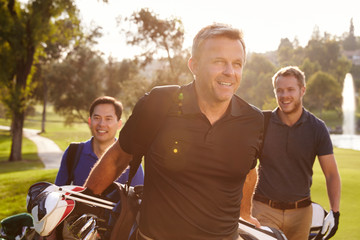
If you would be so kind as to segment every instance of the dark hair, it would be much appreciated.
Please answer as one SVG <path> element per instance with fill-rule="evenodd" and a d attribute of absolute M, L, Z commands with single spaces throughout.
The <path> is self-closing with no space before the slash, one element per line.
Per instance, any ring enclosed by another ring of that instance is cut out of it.
<path fill-rule="evenodd" d="M 244 52 L 244 61 L 245 63 L 246 55 L 246 49 L 242 31 L 238 29 L 234 28 L 229 25 L 217 23 L 213 24 L 205 27 L 200 30 L 194 38 L 193 40 L 192 51 L 192 57 L 197 58 L 202 44 L 205 40 L 212 38 L 221 37 L 226 37 L 234 40 L 238 40 L 241 42 Z"/>
<path fill-rule="evenodd" d="M 122 103 L 114 98 L 109 96 L 103 96 L 95 99 L 92 103 L 89 110 L 89 116 L 91 117 L 94 111 L 94 109 L 97 105 L 102 104 L 111 104 L 114 106 L 116 115 L 118 120 L 120 120 L 122 114 L 123 108 Z"/>
<path fill-rule="evenodd" d="M 279 77 L 284 76 L 284 77 L 288 76 L 292 76 L 296 78 L 299 86 L 301 87 L 305 87 L 306 85 L 304 72 L 300 70 L 297 66 L 286 66 L 288 67 L 284 67 L 277 71 L 272 78 L 273 87 L 275 88 L 276 81 Z"/>

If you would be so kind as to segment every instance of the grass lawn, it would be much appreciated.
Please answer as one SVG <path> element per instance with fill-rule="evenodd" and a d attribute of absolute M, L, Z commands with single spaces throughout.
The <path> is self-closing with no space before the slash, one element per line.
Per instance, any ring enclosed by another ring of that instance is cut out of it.
<path fill-rule="evenodd" d="M 8 131 L 0 131 L 0 220 L 8 216 L 27 211 L 25 208 L 26 195 L 28 190 L 31 185 L 37 182 L 42 181 L 54 182 L 57 171 L 57 169 L 49 170 L 44 170 L 43 165 L 38 159 L 36 147 L 32 142 L 26 139 L 23 140 L 23 156 L 24 160 L 20 162 L 6 162 L 9 156 L 11 139 Z M 335 153 L 342 181 L 342 194 L 340 212 L 341 213 L 339 230 L 333 239 L 347 240 L 350 239 L 360 239 L 360 232 L 358 231 L 360 219 L 360 207 L 358 203 L 360 196 L 360 151 L 340 149 L 335 149 Z M 70 127 L 64 127 L 62 123 L 55 122 L 51 122 L 47 124 L 47 132 L 43 135 L 52 139 L 64 150 L 71 141 L 82 141 L 90 137 L 90 133 L 86 124 L 74 125 Z M 313 201 L 321 204 L 325 209 L 329 209 L 324 177 L 317 160 L 314 166 L 313 186 L 311 190 Z M 34 122 L 30 123 L 26 122 L 26 127 L 40 129 L 40 122 L 37 122 L 35 127 Z M 6 120 L 0 119 L 0 125 L 7 125 Z"/>
<path fill-rule="evenodd" d="M 342 182 L 342 191 L 340 207 L 340 225 L 338 231 L 333 239 L 349 240 L 356 239 L 360 239 L 360 233 L 359 229 L 360 225 L 360 207 L 359 203 L 360 193 L 360 151 L 340 149 L 335 149 L 335 153 Z M 329 210 L 329 206 L 325 184 L 325 180 L 318 162 L 317 160 L 314 166 L 313 185 L 311 191 L 313 201 L 319 203 L 327 210 Z"/>

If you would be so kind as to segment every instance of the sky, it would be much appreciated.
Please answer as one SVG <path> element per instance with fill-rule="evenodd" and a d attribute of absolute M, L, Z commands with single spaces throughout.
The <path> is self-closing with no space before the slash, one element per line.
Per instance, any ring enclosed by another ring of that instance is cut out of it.
<path fill-rule="evenodd" d="M 229 24 L 243 31 L 248 52 L 262 53 L 276 50 L 282 38 L 287 38 L 291 41 L 297 38 L 301 46 L 306 46 L 316 25 L 322 34 L 325 32 L 339 36 L 349 31 L 350 21 L 352 17 L 356 36 L 360 36 L 360 0 L 301 0 L 296 1 L 290 0 L 178 0 L 108 0 L 107 4 L 100 0 L 75 0 L 80 10 L 80 15 L 86 27 L 94 24 L 102 27 L 104 36 L 99 41 L 97 49 L 103 52 L 106 57 L 110 56 L 119 60 L 132 57 L 140 50 L 127 45 L 123 34 L 120 34 L 120 28 L 116 22 L 116 18 L 120 16 L 124 18 L 130 16 L 134 11 L 138 11 L 142 8 L 149 8 L 163 19 L 175 17 L 181 19 L 184 25 L 185 35 L 184 48 L 190 47 L 194 36 L 201 28 L 212 23 L 217 22 Z"/>

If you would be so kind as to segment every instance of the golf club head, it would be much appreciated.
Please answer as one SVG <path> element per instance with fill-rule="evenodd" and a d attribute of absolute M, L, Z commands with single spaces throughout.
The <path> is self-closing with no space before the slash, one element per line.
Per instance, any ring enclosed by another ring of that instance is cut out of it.
<path fill-rule="evenodd" d="M 96 240 L 100 239 L 97 229 L 96 225 L 95 227 L 91 228 L 87 235 L 82 239 L 84 240 Z"/>
<path fill-rule="evenodd" d="M 72 235 L 78 239 L 84 239 L 92 229 L 96 229 L 97 227 L 97 225 L 96 216 L 95 216 L 91 214 L 83 214 L 77 219 L 69 226 L 69 230 L 72 234 Z"/>

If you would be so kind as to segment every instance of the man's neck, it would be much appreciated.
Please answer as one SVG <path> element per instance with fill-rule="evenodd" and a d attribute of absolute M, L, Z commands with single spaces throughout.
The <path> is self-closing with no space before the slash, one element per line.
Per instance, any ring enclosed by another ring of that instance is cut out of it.
<path fill-rule="evenodd" d="M 104 142 L 106 143 L 99 142 L 94 139 L 93 138 L 92 145 L 93 151 L 98 158 L 99 158 L 104 154 L 107 149 L 108 148 L 113 144 L 115 140 L 110 142 Z"/>
<path fill-rule="evenodd" d="M 279 109 L 278 109 L 277 113 L 282 122 L 287 125 L 291 127 L 292 126 L 299 120 L 303 112 L 303 108 L 301 106 L 299 109 L 294 112 L 289 113 L 285 113 Z"/>
<path fill-rule="evenodd" d="M 207 118 L 211 124 L 212 125 L 224 116 L 230 103 L 230 101 L 218 103 L 213 103 L 203 100 L 198 99 L 198 101 L 199 107 L 201 111 Z"/>

